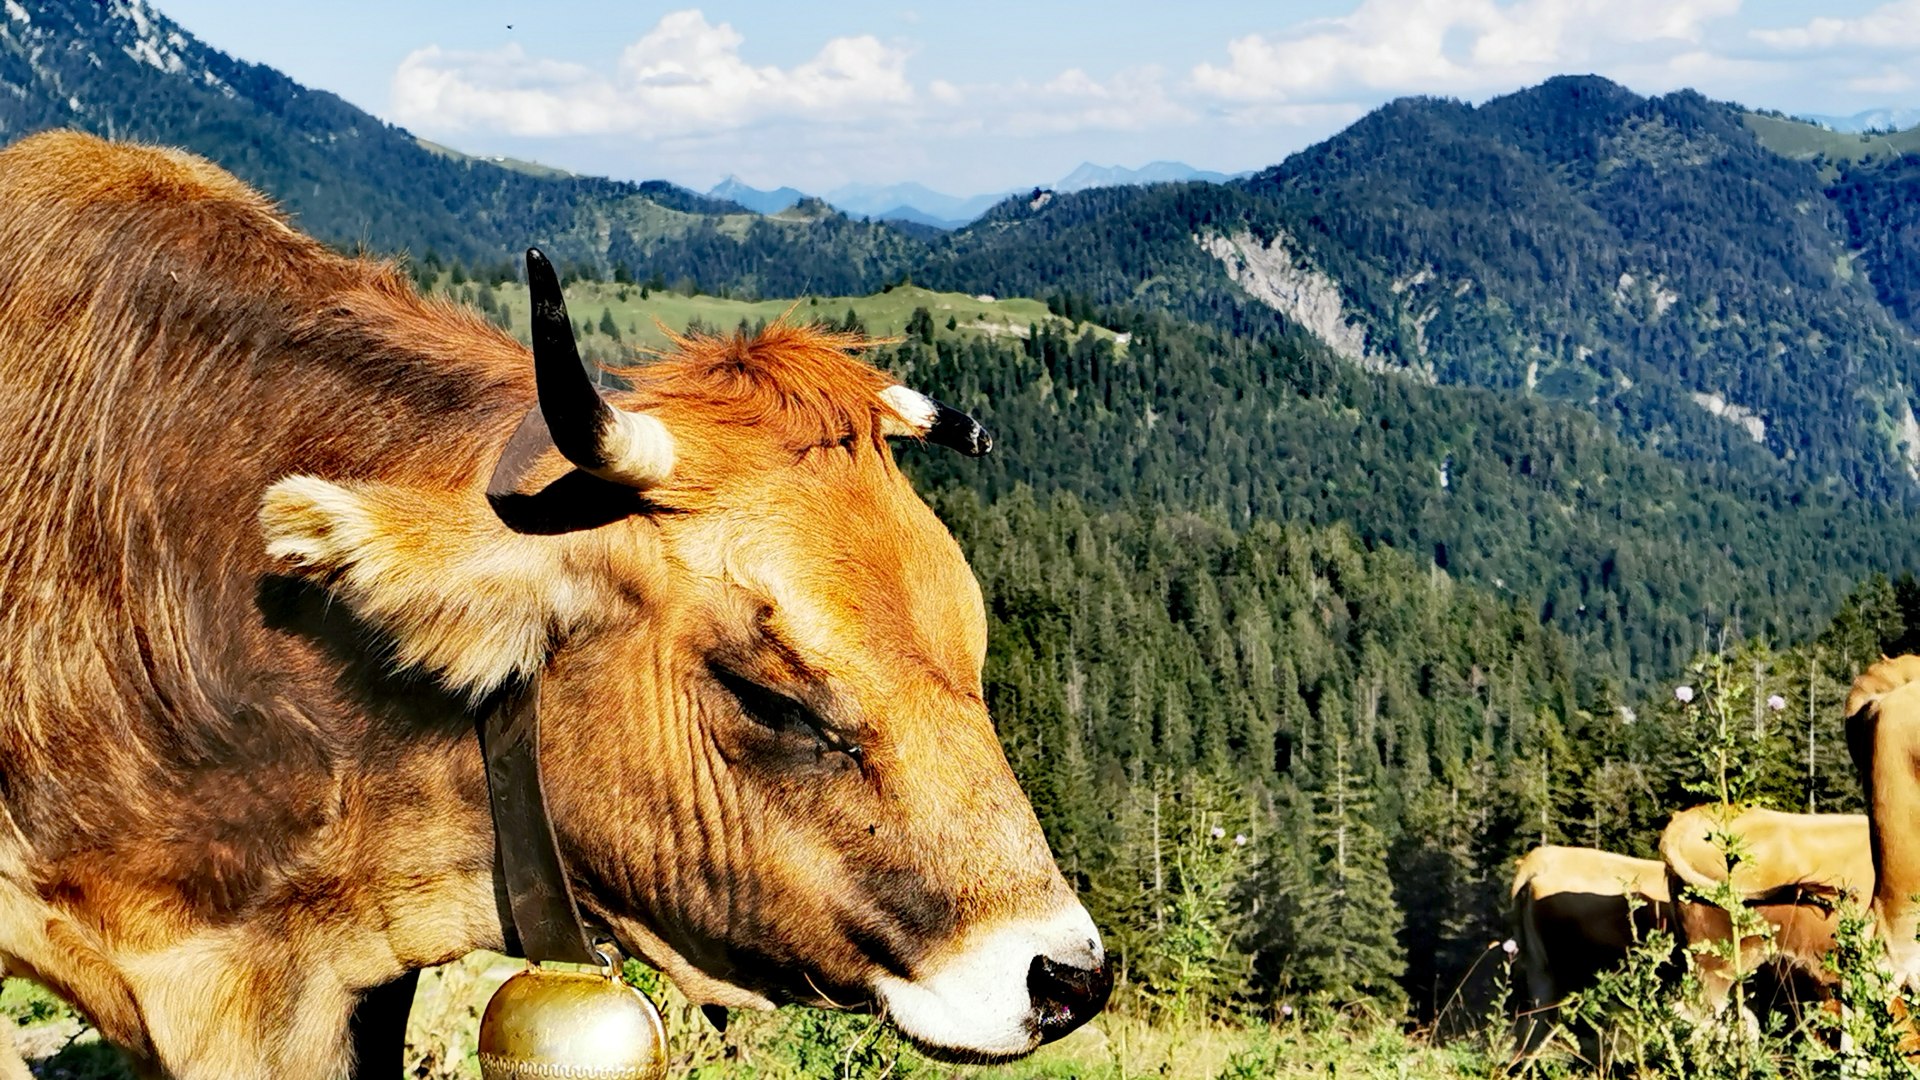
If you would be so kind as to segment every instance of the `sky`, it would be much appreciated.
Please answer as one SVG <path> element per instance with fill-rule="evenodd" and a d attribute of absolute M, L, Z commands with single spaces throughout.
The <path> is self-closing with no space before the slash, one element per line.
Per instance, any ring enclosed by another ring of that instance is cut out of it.
<path fill-rule="evenodd" d="M 1084 161 L 1132 167 L 1163 159 L 1230 173 L 1274 164 L 1396 96 L 1427 93 L 1479 102 L 1559 74 L 1599 73 L 1647 95 L 1691 86 L 1713 97 L 1793 113 L 1850 114 L 1873 107 L 1920 105 L 1920 0 L 1281 0 L 1265 3 L 1123 0 L 1094 4 L 848 0 L 830 4 L 728 0 L 687 7 L 604 0 L 330 0 L 323 4 L 264 4 L 256 0 L 154 0 L 157 7 L 211 46 L 272 66 L 423 136 L 470 153 L 519 157 L 598 176 L 670 180 L 703 191 L 730 174 L 763 189 L 787 184 L 816 194 L 850 183 L 916 182 L 961 196 L 1051 183 Z"/>

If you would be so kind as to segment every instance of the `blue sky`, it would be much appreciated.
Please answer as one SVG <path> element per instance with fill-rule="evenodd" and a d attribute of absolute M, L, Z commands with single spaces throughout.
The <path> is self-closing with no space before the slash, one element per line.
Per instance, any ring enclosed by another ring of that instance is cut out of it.
<path fill-rule="evenodd" d="M 665 178 L 703 190 L 730 172 L 753 184 L 824 191 L 843 183 L 916 181 L 960 195 L 1057 180 L 1081 161 L 1134 166 L 1165 158 L 1229 172 L 1271 164 L 1402 93 L 1440 94 L 1479 101 L 1559 73 L 1600 72 L 1646 94 L 1687 86 L 1757 107 L 1844 115 L 1875 106 L 1920 104 L 1920 0 L 1344 0 L 1255 4 L 1121 0 L 1105 4 L 854 2 L 818 5 L 739 0 L 690 7 L 604 2 L 329 0 L 328 4 L 270 5 L 253 0 L 154 0 L 158 7 L 212 46 L 276 67 L 425 136 L 473 153 L 504 154 L 620 178 Z"/>

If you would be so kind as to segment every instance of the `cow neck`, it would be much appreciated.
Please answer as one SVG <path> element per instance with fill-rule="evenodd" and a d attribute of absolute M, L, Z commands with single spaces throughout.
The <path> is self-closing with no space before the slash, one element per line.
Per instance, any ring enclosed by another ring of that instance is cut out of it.
<path fill-rule="evenodd" d="M 557 961 L 586 964 L 605 963 L 592 947 L 562 863 L 556 833 L 547 809 L 540 755 L 540 677 L 537 673 L 497 691 L 477 725 L 485 767 L 491 814 L 508 900 L 511 933 L 507 948 L 534 962 Z"/>

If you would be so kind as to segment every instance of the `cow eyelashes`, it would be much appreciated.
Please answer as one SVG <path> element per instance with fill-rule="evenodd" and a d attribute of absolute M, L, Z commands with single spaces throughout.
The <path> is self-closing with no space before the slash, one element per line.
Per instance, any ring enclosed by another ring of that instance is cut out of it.
<path fill-rule="evenodd" d="M 794 699 L 716 665 L 712 670 L 717 681 L 736 698 L 750 717 L 770 730 L 783 735 L 800 735 L 812 740 L 820 753 L 840 753 L 859 764 L 863 758 L 862 748 L 825 724 L 811 708 Z"/>

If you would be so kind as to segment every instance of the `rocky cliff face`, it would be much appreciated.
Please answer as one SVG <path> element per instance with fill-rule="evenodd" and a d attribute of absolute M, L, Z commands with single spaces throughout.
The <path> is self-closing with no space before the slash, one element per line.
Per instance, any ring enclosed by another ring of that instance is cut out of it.
<path fill-rule="evenodd" d="M 1245 230 L 1230 234 L 1194 235 L 1195 243 L 1219 262 L 1230 279 L 1254 298 L 1321 339 L 1337 355 L 1364 370 L 1409 375 L 1430 383 L 1435 380 L 1430 368 L 1410 366 L 1370 348 L 1366 328 L 1346 308 L 1339 283 L 1315 267 L 1295 246 L 1290 236 L 1282 230 L 1266 243 Z"/>

